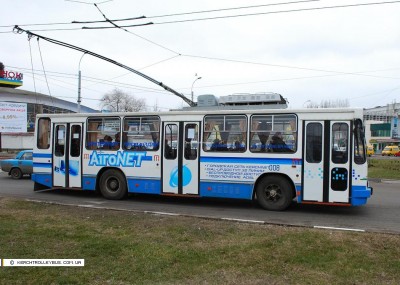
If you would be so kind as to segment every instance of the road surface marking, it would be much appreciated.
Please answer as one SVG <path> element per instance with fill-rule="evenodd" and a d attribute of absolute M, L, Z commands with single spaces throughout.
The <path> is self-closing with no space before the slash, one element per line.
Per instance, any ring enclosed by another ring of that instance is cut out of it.
<path fill-rule="evenodd" d="M 159 215 L 174 216 L 180 216 L 180 214 L 172 213 L 165 212 L 151 211 L 144 211 L 144 213 L 149 214 Z"/>
<path fill-rule="evenodd" d="M 334 227 L 320 226 L 314 226 L 314 228 L 321 229 L 339 230 L 344 231 L 348 231 L 361 232 L 365 232 L 365 230 L 361 229 L 345 228 Z"/>
<path fill-rule="evenodd" d="M 266 223 L 264 221 L 254 220 L 241 219 L 233 218 L 221 218 L 222 220 L 233 221 L 241 222 L 252 223 L 262 224 Z"/>

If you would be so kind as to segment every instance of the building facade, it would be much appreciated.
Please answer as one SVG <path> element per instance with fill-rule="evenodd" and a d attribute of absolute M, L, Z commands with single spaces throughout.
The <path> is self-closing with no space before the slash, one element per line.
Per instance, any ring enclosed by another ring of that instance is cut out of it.
<path fill-rule="evenodd" d="M 372 108 L 364 109 L 364 118 L 366 129 L 366 137 L 367 143 L 373 146 L 376 153 L 380 153 L 386 146 L 391 145 L 400 145 L 400 130 L 399 126 L 400 116 L 400 103 L 392 103 L 385 106 L 379 106 Z"/>
<path fill-rule="evenodd" d="M 27 113 L 26 132 L 14 133 L 0 132 L 0 150 L 14 150 L 32 148 L 33 143 L 33 137 L 35 126 L 35 120 L 36 114 L 55 113 L 76 113 L 78 110 L 78 104 L 40 93 L 6 87 L 0 87 L 0 102 L 13 103 L 25 103 L 27 106 Z M 95 113 L 100 111 L 81 105 L 81 112 L 90 113 Z"/>

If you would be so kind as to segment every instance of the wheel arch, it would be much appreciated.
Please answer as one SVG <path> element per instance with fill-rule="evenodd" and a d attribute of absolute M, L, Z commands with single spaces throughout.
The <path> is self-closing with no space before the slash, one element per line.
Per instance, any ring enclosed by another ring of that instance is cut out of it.
<path fill-rule="evenodd" d="M 118 171 L 124 176 L 126 184 L 127 184 L 127 190 L 129 188 L 128 186 L 127 179 L 125 174 L 120 168 L 116 167 L 104 167 L 97 173 L 96 180 L 96 192 L 99 192 L 100 194 L 99 181 L 100 183 L 100 178 L 103 174 L 105 172 L 108 170 L 116 170 Z"/>
<path fill-rule="evenodd" d="M 253 187 L 252 200 L 255 200 L 256 194 L 256 190 L 258 185 L 264 178 L 269 177 L 279 177 L 279 178 L 287 180 L 291 186 L 292 198 L 295 198 L 296 196 L 295 185 L 292 179 L 287 175 L 283 173 L 269 172 L 268 173 L 264 173 L 258 177 Z"/>

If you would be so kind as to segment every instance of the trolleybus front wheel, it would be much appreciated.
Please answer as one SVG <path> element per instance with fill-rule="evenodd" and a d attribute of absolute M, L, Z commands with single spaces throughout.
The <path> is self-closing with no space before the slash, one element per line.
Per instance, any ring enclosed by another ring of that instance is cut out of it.
<path fill-rule="evenodd" d="M 264 177 L 258 184 L 256 190 L 257 201 L 264 209 L 278 211 L 284 210 L 291 204 L 292 198 L 292 188 L 288 180 L 282 177 L 276 175 Z"/>
<path fill-rule="evenodd" d="M 127 194 L 127 186 L 125 176 L 119 170 L 109 169 L 102 174 L 100 178 L 99 185 L 100 190 L 103 196 L 107 199 L 118 200 L 124 198 Z"/>

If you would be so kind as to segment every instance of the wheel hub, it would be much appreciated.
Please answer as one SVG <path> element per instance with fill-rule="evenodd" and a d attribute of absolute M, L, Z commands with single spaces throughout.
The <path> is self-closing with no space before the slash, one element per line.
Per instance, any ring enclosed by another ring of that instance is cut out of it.
<path fill-rule="evenodd" d="M 275 185 L 270 185 L 266 190 L 265 192 L 268 199 L 272 201 L 276 201 L 279 200 L 280 196 L 280 190 L 279 186 Z"/>
<path fill-rule="evenodd" d="M 108 182 L 108 187 L 109 185 L 110 190 L 114 191 L 118 189 L 119 185 L 118 181 L 114 179 L 110 179 Z"/>
<path fill-rule="evenodd" d="M 271 198 L 275 198 L 277 195 L 277 191 L 275 190 L 271 190 L 269 193 L 269 194 Z"/>

